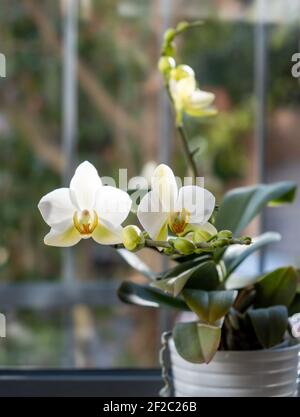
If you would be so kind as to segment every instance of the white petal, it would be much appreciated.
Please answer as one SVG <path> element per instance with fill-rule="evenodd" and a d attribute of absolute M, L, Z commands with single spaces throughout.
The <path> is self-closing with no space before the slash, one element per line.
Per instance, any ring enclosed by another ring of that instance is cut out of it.
<path fill-rule="evenodd" d="M 68 188 L 60 188 L 49 193 L 44 196 L 39 202 L 38 207 L 44 220 L 48 225 L 57 229 L 63 227 L 63 230 L 65 230 L 64 224 L 70 220 L 71 223 L 75 208 L 71 201 L 70 196 L 70 192 Z"/>
<path fill-rule="evenodd" d="M 81 239 L 81 235 L 80 234 L 74 227 L 73 225 L 63 232 L 52 229 L 50 231 L 45 237 L 43 242 L 47 245 L 61 247 L 68 247 L 73 246 L 78 243 Z"/>
<path fill-rule="evenodd" d="M 196 226 L 205 231 L 211 234 L 212 235 L 216 235 L 218 232 L 216 228 L 211 223 L 207 222 L 199 224 L 194 224 L 194 226 Z"/>
<path fill-rule="evenodd" d="M 216 96 L 212 93 L 203 91 L 199 89 L 195 90 L 197 91 L 194 91 L 190 98 L 191 104 L 193 107 L 200 108 L 208 107 L 214 101 L 215 97 Z"/>
<path fill-rule="evenodd" d="M 107 245 L 111 245 L 115 244 L 122 243 L 123 238 L 122 236 L 122 232 L 123 228 L 119 226 L 117 227 L 116 227 L 110 223 L 105 221 L 102 221 L 95 229 L 92 234 L 92 236 L 93 240 L 100 244 Z"/>
<path fill-rule="evenodd" d="M 162 240 L 166 240 L 167 236 L 167 228 L 166 226 L 168 217 L 168 213 L 162 210 L 162 206 L 157 194 L 153 190 L 144 196 L 141 201 L 137 211 L 137 216 L 140 222 L 143 227 L 148 233 L 152 239 Z"/>
<path fill-rule="evenodd" d="M 100 221 L 103 220 L 107 221 L 111 223 L 115 226 L 121 225 L 123 221 L 127 218 L 131 208 L 132 200 L 126 192 L 114 187 L 108 186 L 102 186 L 98 191 L 96 195 L 95 207 Z"/>
<path fill-rule="evenodd" d="M 215 199 L 214 195 L 207 190 L 201 187 L 193 185 L 182 187 L 179 191 L 177 206 L 177 210 L 180 211 L 184 208 L 189 211 L 190 215 L 189 223 L 194 224 L 201 224 L 207 222 L 211 216 L 214 210 L 215 206 Z"/>
<path fill-rule="evenodd" d="M 94 207 L 95 199 L 97 190 L 103 185 L 96 169 L 92 164 L 87 161 L 85 161 L 78 166 L 72 179 L 70 183 L 71 198 L 75 205 L 77 205 L 78 209 L 82 210 L 86 209 L 91 211 Z"/>
<path fill-rule="evenodd" d="M 188 77 L 183 78 L 177 82 L 177 94 L 181 95 L 182 97 L 186 97 L 190 96 L 195 92 L 196 88 L 196 81 L 193 75 Z"/>
<path fill-rule="evenodd" d="M 178 188 L 175 177 L 171 168 L 164 164 L 160 164 L 155 170 L 151 182 L 151 187 L 153 192 L 157 194 L 162 205 L 163 210 L 169 213 L 174 208 L 178 193 Z"/>

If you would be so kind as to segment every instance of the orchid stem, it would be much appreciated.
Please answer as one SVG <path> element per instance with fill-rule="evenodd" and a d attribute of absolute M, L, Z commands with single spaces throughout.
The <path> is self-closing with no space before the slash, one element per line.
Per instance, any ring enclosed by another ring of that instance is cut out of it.
<path fill-rule="evenodd" d="M 198 170 L 196 162 L 194 158 L 194 153 L 190 151 L 189 147 L 188 142 L 187 136 L 185 131 L 183 125 L 178 125 L 177 128 L 181 139 L 185 154 L 189 164 L 192 171 L 193 181 L 194 184 L 196 184 L 196 178 L 200 176 Z"/>

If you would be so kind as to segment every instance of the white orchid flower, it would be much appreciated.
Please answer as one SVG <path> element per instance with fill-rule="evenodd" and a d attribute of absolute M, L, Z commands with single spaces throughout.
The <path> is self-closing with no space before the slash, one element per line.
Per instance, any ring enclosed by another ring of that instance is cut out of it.
<path fill-rule="evenodd" d="M 211 105 L 215 98 L 215 94 L 198 89 L 194 72 L 192 68 L 186 65 L 181 65 L 171 71 L 169 83 L 170 93 L 173 100 L 177 116 L 177 124 L 181 125 L 182 119 L 182 115 L 184 112 L 193 117 L 199 117 L 215 115 L 216 111 Z"/>
<path fill-rule="evenodd" d="M 215 197 L 207 190 L 201 187 L 193 185 L 185 186 L 179 189 L 173 172 L 167 165 L 161 164 L 155 170 L 151 181 L 152 187 L 151 191 L 143 197 L 138 208 L 137 215 L 140 222 L 153 240 L 168 240 L 168 228 L 176 235 L 183 233 L 188 225 L 199 227 L 213 235 L 218 232 L 213 225 L 207 222 L 215 209 Z"/>
<path fill-rule="evenodd" d="M 108 186 L 103 186 L 100 178 L 95 167 L 90 163 L 86 161 L 78 166 L 68 188 L 60 188 L 49 193 L 40 200 L 38 207 L 44 220 L 51 228 L 50 232 L 45 236 L 44 241 L 46 245 L 65 247 L 74 245 L 82 239 L 93 238 L 94 241 L 101 244 L 116 244 L 122 242 L 122 229 L 121 225 L 128 215 L 131 208 L 131 200 L 127 193 L 114 187 Z"/>

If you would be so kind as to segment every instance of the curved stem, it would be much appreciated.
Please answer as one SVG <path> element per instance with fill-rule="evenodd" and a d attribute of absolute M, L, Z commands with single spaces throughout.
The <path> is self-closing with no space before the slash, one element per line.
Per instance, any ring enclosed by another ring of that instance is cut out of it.
<path fill-rule="evenodd" d="M 178 125 L 177 128 L 181 139 L 185 154 L 189 164 L 192 171 L 193 179 L 193 183 L 196 184 L 196 178 L 200 176 L 196 162 L 194 158 L 194 156 L 193 152 L 191 152 L 189 148 L 187 136 L 184 129 L 183 125 Z"/>
<path fill-rule="evenodd" d="M 176 126 L 176 127 L 179 133 L 188 164 L 190 167 L 192 171 L 193 179 L 193 183 L 196 184 L 196 178 L 200 176 L 199 173 L 196 162 L 194 158 L 195 153 L 189 150 L 188 139 L 185 131 L 182 122 L 178 123 L 177 121 Z M 165 83 L 165 86 L 168 96 L 174 110 L 174 103 L 170 90 L 168 83 Z"/>

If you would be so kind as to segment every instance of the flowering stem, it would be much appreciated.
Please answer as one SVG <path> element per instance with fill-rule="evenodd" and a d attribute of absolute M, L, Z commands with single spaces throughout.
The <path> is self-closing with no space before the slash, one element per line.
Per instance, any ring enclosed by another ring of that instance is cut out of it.
<path fill-rule="evenodd" d="M 196 152 L 191 152 L 189 148 L 187 135 L 186 134 L 182 121 L 178 122 L 176 120 L 176 127 L 179 133 L 185 154 L 189 165 L 192 171 L 193 181 L 194 184 L 196 184 L 196 178 L 200 176 L 198 170 L 196 162 L 194 158 L 194 156 Z M 173 108 L 174 108 L 174 103 L 170 90 L 168 83 L 165 83 L 165 86 L 168 96 Z M 177 114 L 176 119 L 178 116 Z M 182 114 L 181 117 L 182 119 Z"/>
<path fill-rule="evenodd" d="M 188 143 L 187 135 L 186 134 L 183 126 L 182 124 L 177 126 L 178 131 L 181 139 L 186 156 L 189 164 L 192 171 L 193 179 L 193 183 L 196 184 L 196 178 L 200 176 L 198 170 L 196 162 L 194 158 L 194 153 L 190 151 Z"/>

